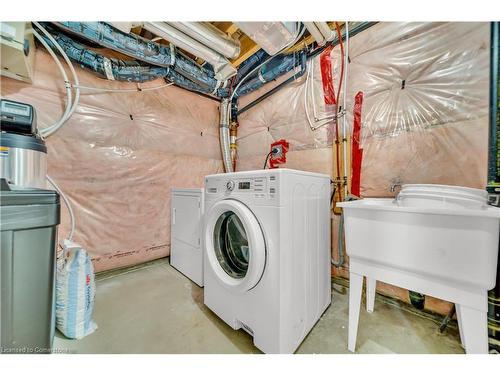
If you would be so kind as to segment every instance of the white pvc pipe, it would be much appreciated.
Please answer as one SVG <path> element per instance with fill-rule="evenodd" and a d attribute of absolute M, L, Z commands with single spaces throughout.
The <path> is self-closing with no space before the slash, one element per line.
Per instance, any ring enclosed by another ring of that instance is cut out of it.
<path fill-rule="evenodd" d="M 312 67 L 312 59 L 310 62 L 306 62 L 307 66 L 307 71 L 305 84 L 304 93 L 304 105 L 306 117 L 307 120 L 311 129 L 312 130 L 316 130 L 315 126 L 312 123 L 310 118 L 309 111 L 308 107 L 309 107 L 307 99 L 308 90 L 310 74 Z"/>
<path fill-rule="evenodd" d="M 324 45 L 326 41 L 326 39 L 314 22 L 303 22 L 305 26 L 311 35 L 314 39 L 320 46 Z"/>
<path fill-rule="evenodd" d="M 183 49 L 192 54 L 205 60 L 213 66 L 216 73 L 215 78 L 220 81 L 225 81 L 235 75 L 237 71 L 226 58 L 217 52 L 194 39 L 168 24 L 164 22 L 145 22 L 143 26 L 147 30 L 169 41 L 173 44 Z"/>
<path fill-rule="evenodd" d="M 305 85 L 304 92 L 304 103 L 306 118 L 308 122 L 310 129 L 314 131 L 330 123 L 332 118 L 328 118 L 322 119 L 327 121 L 323 123 L 320 123 L 322 120 L 313 120 L 316 124 L 315 126 L 311 120 L 309 112 L 308 93 L 308 89 L 310 85 L 309 83 L 311 74 L 314 68 L 312 59 L 307 66 L 307 72 Z M 311 96 L 314 98 L 314 91 Z"/>
<path fill-rule="evenodd" d="M 229 36 L 208 22 L 167 22 L 172 26 L 189 36 L 226 57 L 232 59 L 238 57 L 240 53 L 240 45 L 239 40 L 230 38 Z"/>
<path fill-rule="evenodd" d="M 323 36 L 326 41 L 332 41 L 335 37 L 335 33 L 329 26 L 326 22 L 314 22 L 314 23 L 316 27 Z"/>
<path fill-rule="evenodd" d="M 53 128 L 59 128 L 66 121 L 67 117 L 71 110 L 72 104 L 72 94 L 70 82 L 64 69 L 58 58 L 50 47 L 36 30 L 30 30 L 34 35 L 45 48 L 53 59 L 59 69 L 64 80 L 67 100 L 65 110 L 63 114 L 57 122 L 51 125 L 47 128 L 40 130 L 40 135 L 44 136 Z"/>
<path fill-rule="evenodd" d="M 60 120 L 54 124 L 40 131 L 41 135 L 46 138 L 56 132 L 73 114 L 78 104 L 80 96 L 80 91 L 78 87 L 79 81 L 75 70 L 72 63 L 66 53 L 49 32 L 42 26 L 38 22 L 33 22 L 51 42 L 59 52 L 68 65 L 72 74 L 76 87 L 75 99 L 68 111 L 68 106 L 71 102 L 71 90 L 70 83 L 64 69 L 59 60 L 50 47 L 37 32 L 33 30 L 34 34 L 51 55 L 54 60 L 61 71 L 65 80 L 66 89 L 69 90 L 68 100 L 66 110 Z"/>
<path fill-rule="evenodd" d="M 76 222 L 73 210 L 71 205 L 67 197 L 66 196 L 52 178 L 48 175 L 46 175 L 46 178 L 49 182 L 60 195 L 64 202 L 68 210 L 68 212 L 70 216 L 71 228 L 67 238 L 70 241 L 72 241 L 76 226 Z"/>

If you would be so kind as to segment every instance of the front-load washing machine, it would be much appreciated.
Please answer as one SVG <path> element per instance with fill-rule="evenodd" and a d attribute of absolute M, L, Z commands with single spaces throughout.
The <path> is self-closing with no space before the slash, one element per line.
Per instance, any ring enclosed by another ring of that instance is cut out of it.
<path fill-rule="evenodd" d="M 293 353 L 298 347 L 331 302 L 330 243 L 330 178 L 325 175 L 287 169 L 272 169 L 221 174 L 207 176 L 205 182 L 204 258 L 204 304 L 234 329 L 243 329 L 253 336 L 255 346 L 265 353 Z"/>

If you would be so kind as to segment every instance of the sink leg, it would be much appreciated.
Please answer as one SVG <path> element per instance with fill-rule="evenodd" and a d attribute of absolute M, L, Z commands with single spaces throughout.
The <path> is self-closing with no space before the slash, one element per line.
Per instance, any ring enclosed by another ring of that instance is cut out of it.
<path fill-rule="evenodd" d="M 358 325 L 361 300 L 362 296 L 363 276 L 350 272 L 349 300 L 349 316 L 348 339 L 348 351 L 355 352 Z"/>
<path fill-rule="evenodd" d="M 459 328 L 461 332 L 461 339 L 467 354 L 488 354 L 488 341 L 487 318 L 487 312 L 476 310 L 472 308 L 456 304 L 457 312 L 457 317 L 459 320 Z"/>
<path fill-rule="evenodd" d="M 455 305 L 456 311 L 456 315 L 459 328 L 460 338 L 462 346 L 465 350 L 466 347 L 464 333 L 464 329 L 462 325 L 462 321 L 461 316 L 460 309 L 458 304 Z"/>
<path fill-rule="evenodd" d="M 376 283 L 377 283 L 376 279 L 368 277 L 366 277 L 366 307 L 368 312 L 371 313 L 374 311 L 374 307 L 376 292 Z"/>

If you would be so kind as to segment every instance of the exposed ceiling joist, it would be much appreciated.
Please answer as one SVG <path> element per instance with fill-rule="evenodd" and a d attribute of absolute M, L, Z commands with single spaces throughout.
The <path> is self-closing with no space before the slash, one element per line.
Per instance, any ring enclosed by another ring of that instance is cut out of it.
<path fill-rule="evenodd" d="M 247 35 L 243 34 L 240 38 L 241 47 L 241 51 L 239 56 L 231 61 L 231 64 L 235 67 L 237 67 L 243 62 L 260 49 L 260 46 L 256 44 L 253 40 L 248 37 Z"/>

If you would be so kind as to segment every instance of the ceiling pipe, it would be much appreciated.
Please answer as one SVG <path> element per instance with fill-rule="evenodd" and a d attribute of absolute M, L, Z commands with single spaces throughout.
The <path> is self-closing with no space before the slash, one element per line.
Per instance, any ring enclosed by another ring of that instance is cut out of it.
<path fill-rule="evenodd" d="M 218 91 L 226 86 L 219 81 L 214 76 L 215 74 L 212 68 L 204 67 L 200 65 L 180 52 L 168 46 L 156 43 L 133 33 L 127 34 L 122 32 L 111 25 L 103 22 L 65 22 L 54 23 L 58 28 L 68 33 L 73 34 L 97 44 L 149 64 L 161 67 L 168 68 L 183 76 L 197 85 L 204 88 L 203 92 L 219 96 Z M 133 69 L 128 62 L 122 67 L 118 66 L 120 71 L 133 73 Z M 45 26 L 48 23 L 40 23 Z M 155 69 L 156 73 L 160 70 Z"/>
<path fill-rule="evenodd" d="M 245 112 L 282 89 L 283 88 L 290 83 L 301 77 L 306 71 L 306 66 L 304 65 L 301 71 L 297 74 L 295 74 L 263 94 L 253 101 L 242 108 L 237 110 L 237 116 Z M 365 30 L 377 24 L 377 22 L 353 22 L 354 27 L 350 28 L 349 33 L 351 38 L 356 35 Z M 339 39 L 335 36 L 334 40 L 323 47 L 318 48 L 311 52 L 307 56 L 307 60 L 310 60 L 314 58 L 324 51 L 329 45 L 335 46 L 339 44 Z M 342 39 L 346 39 L 345 30 L 344 30 L 342 35 Z"/>
<path fill-rule="evenodd" d="M 235 75 L 238 72 L 224 56 L 194 39 L 172 26 L 164 22 L 145 22 L 143 26 L 145 29 L 157 35 L 162 37 L 178 47 L 194 55 L 203 59 L 213 66 L 215 73 L 215 78 L 219 81 L 223 82 Z"/>
<path fill-rule="evenodd" d="M 334 30 L 332 30 L 326 22 L 314 22 L 314 23 L 316 27 L 323 36 L 326 41 L 328 42 L 332 41 L 335 37 L 336 35 Z"/>
<path fill-rule="evenodd" d="M 208 22 L 166 22 L 170 25 L 199 42 L 221 54 L 229 59 L 234 59 L 240 55 L 240 41 L 232 38 Z"/>
<path fill-rule="evenodd" d="M 324 45 L 326 43 L 326 39 L 325 37 L 317 27 L 315 22 L 303 22 L 305 26 L 311 35 L 318 44 L 320 46 Z"/>
<path fill-rule="evenodd" d="M 214 99 L 211 95 L 222 97 L 228 96 L 228 88 L 219 87 L 214 95 L 213 88 L 205 85 L 201 85 L 187 78 L 181 73 L 170 66 L 165 67 L 147 64 L 141 61 L 131 60 L 122 60 L 115 58 L 106 56 L 89 49 L 87 46 L 80 43 L 47 24 L 43 25 L 50 33 L 54 39 L 73 62 L 77 63 L 81 67 L 96 73 L 100 78 L 112 80 L 131 82 L 144 82 L 163 77 L 177 86 L 197 93 L 210 99 Z M 42 36 L 49 46 L 53 48 L 53 44 L 51 40 L 44 36 Z M 108 42 L 114 42 L 108 34 Z M 133 44 L 128 44 L 131 48 Z"/>

